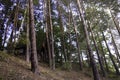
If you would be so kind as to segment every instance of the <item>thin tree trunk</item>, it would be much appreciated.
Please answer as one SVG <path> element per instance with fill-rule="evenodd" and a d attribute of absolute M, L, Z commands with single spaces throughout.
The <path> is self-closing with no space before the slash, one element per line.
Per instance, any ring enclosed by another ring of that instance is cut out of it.
<path fill-rule="evenodd" d="M 82 0 L 78 1 L 80 0 L 77 0 L 77 4 L 78 4 L 79 11 L 81 18 L 82 22 L 83 20 L 84 29 L 86 37 L 86 41 L 89 53 L 90 57 L 90 60 L 92 67 L 94 78 L 94 80 L 100 80 L 100 78 L 97 68 L 94 58 L 93 52 L 90 45 L 90 40 L 88 34 L 87 28 L 87 24 L 84 17 L 83 12 L 81 8 L 81 6 L 80 1 Z"/>
<path fill-rule="evenodd" d="M 70 26 L 72 25 L 71 22 L 72 24 L 71 13 L 69 10 L 68 19 L 68 25 L 69 23 L 68 28 L 68 34 L 69 38 L 68 36 L 69 41 L 69 45 L 70 45 L 67 49 L 67 50 L 69 54 L 69 56 L 67 56 L 68 62 L 69 60 L 72 66 L 72 40 L 71 35 Z M 71 0 L 69 2 L 70 5 Z M 70 10 L 70 7 L 69 8 Z"/>
<path fill-rule="evenodd" d="M 114 39 L 110 26 L 109 29 L 112 39 L 112 41 L 115 51 L 115 53 L 117 57 L 117 59 L 120 65 L 120 59 L 119 61 L 120 57 L 119 52 L 116 44 Z"/>
<path fill-rule="evenodd" d="M 64 30 L 62 19 L 60 7 L 58 2 L 58 6 L 59 16 L 59 21 L 61 33 L 62 37 L 61 38 L 61 46 L 62 52 L 64 55 L 64 59 L 66 63 L 67 60 L 67 55 L 65 49 L 66 51 L 65 47 L 65 43 Z M 62 57 L 62 56 L 61 55 L 61 57 Z"/>
<path fill-rule="evenodd" d="M 4 24 L 6 19 L 9 12 L 9 8 L 6 8 L 6 12 L 4 13 L 5 15 L 3 18 L 3 20 L 0 24 L 1 25 L 0 30 L 5 30 L 3 34 L 5 35 L 3 36 L 1 32 L 0 37 L 0 41 L 1 39 L 0 44 L 0 50 L 1 50 L 5 49 L 5 45 L 7 37 L 8 28 L 8 24 L 10 20 L 11 16 L 11 13 L 13 13 L 13 10 L 8 17 L 8 21 L 7 21 L 5 29 L 4 28 Z M 3 45 L 2 42 L 2 37 L 3 39 Z"/>
<path fill-rule="evenodd" d="M 113 15 L 110 9 L 109 8 L 111 16 L 111 17 L 117 30 L 120 37 L 120 29 L 119 24 L 117 24 Z"/>
<path fill-rule="evenodd" d="M 9 15 L 8 20 L 6 24 L 6 28 L 4 34 L 3 43 L 3 47 L 5 47 L 6 40 L 7 38 L 7 34 L 9 26 L 8 25 L 10 21 L 11 15 L 10 13 L 10 17 Z M 6 14 L 4 18 L 6 18 L 7 14 Z M 3 22 L 3 24 L 4 24 L 4 23 Z"/>
<path fill-rule="evenodd" d="M 102 30 L 101 30 L 103 38 L 107 47 L 109 54 L 111 60 L 116 71 L 116 75 L 117 73 L 119 76 L 120 73 L 118 68 L 114 60 L 111 52 L 108 45 L 106 40 L 105 37 L 105 36 Z"/>
<path fill-rule="evenodd" d="M 91 68 L 90 59 L 89 54 L 87 48 L 86 50 L 86 56 L 87 58 L 86 63 L 88 63 L 88 67 Z"/>
<path fill-rule="evenodd" d="M 111 28 L 109 28 L 112 39 L 113 45 L 115 49 L 116 54 L 119 58 L 120 60 L 120 55 L 116 44 L 114 39 L 113 34 Z"/>
<path fill-rule="evenodd" d="M 13 36 L 14 42 L 12 46 L 16 47 L 15 46 L 16 40 L 17 35 L 16 37 L 16 32 L 18 21 L 18 17 L 19 11 L 20 1 L 18 0 L 15 12 L 14 23 L 13 31 L 14 35 L 12 34 L 14 37 Z"/>
<path fill-rule="evenodd" d="M 92 30 L 89 22 L 88 23 L 89 25 L 88 26 L 90 30 L 91 34 L 94 44 L 96 51 L 98 59 L 100 66 L 100 68 L 102 72 L 103 77 L 107 76 L 106 75 L 105 70 L 103 66 L 102 60 L 101 59 L 100 54 L 96 41 Z"/>
<path fill-rule="evenodd" d="M 49 41 L 50 45 L 50 49 L 51 51 L 50 50 L 51 54 L 52 64 L 52 69 L 55 70 L 55 60 L 54 47 L 54 43 L 53 30 L 52 20 L 51 15 L 51 0 L 47 0 L 47 12 L 48 10 L 47 23 L 48 31 L 49 39 L 50 43 Z"/>
<path fill-rule="evenodd" d="M 14 52 L 15 47 L 15 43 L 16 39 L 15 41 L 16 37 L 16 29 L 18 20 L 18 16 L 19 6 L 20 2 L 18 0 L 16 7 L 15 7 L 14 20 L 13 19 L 14 25 L 13 23 L 14 27 L 13 25 L 12 30 L 9 40 L 9 47 L 10 53 L 14 53 L 15 51 Z"/>
<path fill-rule="evenodd" d="M 8 26 L 8 21 L 7 24 L 5 31 L 3 43 L 3 47 L 5 47 L 6 40 L 7 38 Z"/>
<path fill-rule="evenodd" d="M 29 21 L 30 19 L 29 23 L 30 21 L 29 27 L 30 25 L 30 36 L 31 34 L 30 40 L 31 44 L 30 42 L 31 46 L 31 69 L 33 73 L 38 74 L 39 73 L 38 68 L 38 62 L 37 55 L 36 42 L 36 35 L 34 25 L 34 18 L 33 5 L 33 0 L 29 0 L 29 18 L 30 16 Z"/>
<path fill-rule="evenodd" d="M 98 38 L 98 42 L 99 42 L 103 55 L 102 53 L 104 59 L 107 72 L 109 72 L 109 68 L 107 62 L 105 55 L 105 53 L 103 49 L 102 43 L 101 42 L 100 37 L 97 31 L 96 33 Z"/>
<path fill-rule="evenodd" d="M 27 42 L 26 47 L 26 60 L 29 64 L 30 60 L 30 43 L 29 36 L 30 38 L 29 33 L 30 30 L 29 29 L 30 24 L 29 26 L 29 5 L 27 5 L 27 9 L 26 10 L 27 14 L 26 18 L 27 16 L 27 23 L 26 27 L 27 25 L 26 30 L 27 28 L 26 33 Z M 25 15 L 26 15 L 26 14 L 25 13 Z"/>
<path fill-rule="evenodd" d="M 73 15 L 71 14 L 72 20 L 74 28 L 76 39 L 76 43 L 77 47 L 78 55 L 79 62 L 80 70 L 82 70 L 82 62 L 81 59 L 82 61 L 81 57 L 80 48 L 80 43 L 78 38 L 77 27 L 73 18 Z M 72 13 L 71 7 L 70 9 L 70 12 Z M 70 3 L 69 6 L 70 7 Z"/>
<path fill-rule="evenodd" d="M 48 16 L 47 11 L 48 13 L 47 8 L 48 8 L 47 5 L 47 1 L 45 0 L 44 3 L 44 18 L 46 22 L 45 23 L 46 34 L 47 46 L 49 59 L 49 66 L 52 70 L 52 60 L 51 55 L 50 42 L 49 37 L 50 37 L 48 33 L 49 32 L 48 27 L 49 25 L 47 21 L 48 19 L 47 14 Z"/>

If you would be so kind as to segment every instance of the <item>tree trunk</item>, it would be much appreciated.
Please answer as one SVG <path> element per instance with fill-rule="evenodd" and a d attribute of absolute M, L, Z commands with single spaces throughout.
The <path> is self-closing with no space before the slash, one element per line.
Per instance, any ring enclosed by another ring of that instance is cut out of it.
<path fill-rule="evenodd" d="M 79 62 L 80 70 L 82 70 L 82 62 L 81 59 L 82 61 L 81 56 L 80 47 L 80 43 L 78 38 L 77 27 L 73 18 L 73 15 L 71 14 L 71 15 L 74 28 L 76 39 L 76 43 L 77 47 L 78 55 Z M 72 13 L 72 11 L 70 6 L 69 4 L 70 10 L 70 12 Z"/>
<path fill-rule="evenodd" d="M 8 16 L 8 21 L 7 21 L 5 30 L 4 34 L 3 43 L 3 47 L 5 47 L 5 45 L 7 37 L 8 30 L 9 26 L 8 25 L 10 21 L 11 15 L 11 13 L 9 17 Z M 7 13 L 4 18 L 5 19 L 6 19 Z M 4 24 L 4 23 L 5 22 L 1 23 Z M 5 21 L 5 20 L 4 19 L 4 21 Z"/>
<path fill-rule="evenodd" d="M 99 34 L 97 33 L 99 32 L 96 32 L 98 39 L 98 41 L 100 45 L 101 50 L 103 54 L 102 55 L 104 59 L 105 64 L 107 72 L 109 72 L 109 68 L 107 62 L 105 55 L 105 53 L 103 49 L 102 45 Z"/>
<path fill-rule="evenodd" d="M 89 25 L 88 26 L 90 30 L 91 34 L 94 44 L 96 51 L 98 59 L 100 66 L 100 68 L 102 72 L 103 77 L 107 76 L 106 75 L 105 70 L 103 66 L 103 65 L 100 54 L 96 41 L 92 30 L 89 22 L 88 23 Z"/>
<path fill-rule="evenodd" d="M 27 25 L 26 25 L 27 27 L 26 28 L 27 30 L 26 31 L 27 44 L 26 44 L 26 61 L 29 63 L 30 62 L 30 39 L 29 38 L 30 36 L 29 36 L 29 31 L 30 31 L 29 28 L 30 25 L 29 25 L 29 5 L 27 5 L 27 9 L 26 10 L 27 10 L 27 16 L 26 17 L 27 17 Z M 26 15 L 26 14 L 25 15 Z"/>
<path fill-rule="evenodd" d="M 58 6 L 59 16 L 59 21 L 61 33 L 62 37 L 61 38 L 61 47 L 62 51 L 61 55 L 62 55 L 63 52 L 64 55 L 64 59 L 66 63 L 67 60 L 67 55 L 65 49 L 66 51 L 65 47 L 65 43 L 64 30 L 62 19 L 60 7 L 58 2 Z M 61 56 L 61 57 L 62 57 L 63 56 Z"/>
<path fill-rule="evenodd" d="M 14 42 L 12 46 L 14 46 L 15 49 L 16 37 L 17 37 L 16 32 L 18 22 L 18 18 L 19 12 L 20 1 L 18 0 L 16 7 L 14 19 L 14 24 L 13 31 L 14 35 L 12 34 L 14 37 L 13 36 Z"/>
<path fill-rule="evenodd" d="M 86 38 L 87 48 L 88 46 L 88 51 L 90 56 L 90 60 L 92 67 L 94 78 L 94 80 L 100 80 L 100 78 L 97 68 L 94 58 L 93 52 L 90 45 L 90 40 L 88 34 L 87 28 L 87 24 L 84 17 L 83 12 L 81 8 L 81 6 L 80 1 L 82 0 L 78 1 L 80 0 L 77 0 L 77 5 L 78 3 L 79 12 L 81 17 L 82 23 L 83 21 L 84 29 Z"/>
<path fill-rule="evenodd" d="M 38 70 L 38 61 L 37 56 L 36 43 L 36 35 L 34 25 L 34 17 L 33 4 L 33 0 L 29 0 L 29 18 L 30 16 L 29 21 L 30 19 L 29 23 L 30 21 L 29 27 L 30 25 L 30 33 L 31 37 L 30 37 L 31 51 L 31 69 L 33 73 L 38 74 L 39 73 Z"/>
<path fill-rule="evenodd" d="M 111 52 L 108 45 L 106 40 L 105 37 L 105 36 L 102 30 L 100 31 L 102 31 L 102 35 L 106 45 L 109 53 L 110 58 L 116 71 L 116 75 L 117 73 L 119 76 L 120 73 L 118 68 L 114 60 Z"/>
<path fill-rule="evenodd" d="M 117 30 L 120 37 L 120 29 L 119 24 L 117 24 L 113 15 L 110 9 L 109 8 L 111 16 L 111 17 Z"/>
<path fill-rule="evenodd" d="M 54 43 L 53 30 L 52 20 L 51 15 L 51 0 L 47 0 L 47 12 L 48 12 L 47 16 L 47 20 L 48 34 L 50 46 L 50 48 L 51 52 L 50 50 L 51 54 L 52 64 L 52 68 L 54 71 L 55 67 L 55 60 L 54 47 Z"/>
<path fill-rule="evenodd" d="M 120 55 L 116 44 L 113 36 L 111 28 L 109 26 L 109 30 L 112 38 L 112 42 L 115 50 L 115 53 L 118 59 L 119 65 L 120 63 L 119 58 L 120 60 Z"/>
<path fill-rule="evenodd" d="M 49 25 L 47 20 L 48 20 L 47 14 L 48 16 L 47 12 L 48 14 L 47 7 L 48 9 L 47 5 L 47 1 L 45 0 L 44 1 L 44 19 L 46 22 L 45 23 L 46 35 L 47 47 L 48 54 L 49 58 L 49 66 L 52 70 L 52 60 L 51 55 L 50 42 L 49 37 L 50 37 L 48 33 L 48 27 Z"/>
<path fill-rule="evenodd" d="M 13 26 L 14 25 L 12 28 L 12 30 L 9 40 L 9 49 L 10 53 L 14 53 L 15 52 L 15 48 L 16 36 L 16 29 L 18 21 L 18 16 L 19 6 L 20 2 L 18 0 L 16 7 L 14 7 L 15 9 L 14 18 L 13 22 L 14 22 Z"/>

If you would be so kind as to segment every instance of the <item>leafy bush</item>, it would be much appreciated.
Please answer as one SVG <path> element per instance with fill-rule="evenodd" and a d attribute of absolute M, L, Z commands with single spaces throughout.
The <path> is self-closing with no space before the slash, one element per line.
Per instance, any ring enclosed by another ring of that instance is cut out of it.
<path fill-rule="evenodd" d="M 69 72 L 72 68 L 71 62 L 68 61 L 64 63 L 62 67 L 63 70 L 68 70 Z"/>
<path fill-rule="evenodd" d="M 1 52 L 0 50 L 0 61 L 7 61 L 9 58 L 8 54 L 4 53 L 6 52 Z"/>
<path fill-rule="evenodd" d="M 0 76 L 0 80 L 4 80 L 1 78 Z"/>
<path fill-rule="evenodd" d="M 24 32 L 23 32 L 20 37 L 17 43 L 16 44 L 17 47 L 25 46 L 27 43 L 26 33 Z"/>
<path fill-rule="evenodd" d="M 85 75 L 89 77 L 93 77 L 92 76 L 91 72 L 84 72 Z"/>

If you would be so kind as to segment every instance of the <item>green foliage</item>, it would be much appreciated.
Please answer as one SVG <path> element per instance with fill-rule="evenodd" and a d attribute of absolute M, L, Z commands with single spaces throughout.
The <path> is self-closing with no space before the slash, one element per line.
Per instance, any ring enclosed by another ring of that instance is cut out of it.
<path fill-rule="evenodd" d="M 61 0 L 64 5 L 67 6 L 69 5 L 70 0 Z"/>
<path fill-rule="evenodd" d="M 4 80 L 1 78 L 0 76 L 0 80 Z"/>
<path fill-rule="evenodd" d="M 19 38 L 18 42 L 16 43 L 16 47 L 21 47 L 26 45 L 27 43 L 26 33 L 24 32 L 23 31 Z"/>
<path fill-rule="evenodd" d="M 89 72 L 84 72 L 85 75 L 89 77 L 92 77 L 92 74 L 91 73 L 93 72 L 89 73 L 91 72 L 87 73 Z"/>
<path fill-rule="evenodd" d="M 8 61 L 8 56 L 9 58 L 8 54 L 4 53 L 6 52 L 0 51 L 0 61 L 6 61 L 4 62 Z"/>
<path fill-rule="evenodd" d="M 114 80 L 120 80 L 120 76 L 116 75 L 114 74 L 116 73 L 110 72 L 108 76 L 109 79 Z"/>
<path fill-rule="evenodd" d="M 63 71 L 64 70 L 68 70 L 69 72 L 72 68 L 72 66 L 71 62 L 67 61 L 68 62 L 64 62 L 62 66 Z"/>
<path fill-rule="evenodd" d="M 41 48 L 43 42 L 45 42 L 46 36 L 45 38 L 45 34 L 43 30 L 44 29 L 39 28 L 39 26 L 35 29 L 37 29 L 36 34 L 36 40 L 37 38 L 36 42 L 37 40 L 36 44 L 37 42 L 37 47 L 38 49 Z"/>
<path fill-rule="evenodd" d="M 36 5 L 40 4 L 39 3 L 39 0 L 33 0 L 33 4 Z"/>

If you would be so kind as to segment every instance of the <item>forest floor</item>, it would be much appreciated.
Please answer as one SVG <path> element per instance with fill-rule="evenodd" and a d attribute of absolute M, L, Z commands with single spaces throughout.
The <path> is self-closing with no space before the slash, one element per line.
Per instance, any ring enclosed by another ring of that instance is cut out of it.
<path fill-rule="evenodd" d="M 30 64 L 28 63 L 22 59 L 12 56 L 9 55 L 2 52 L 0 52 L 0 80 L 93 80 L 92 73 L 89 72 L 92 72 L 88 70 L 84 71 L 67 71 L 59 69 L 54 70 L 54 71 L 45 66 L 43 65 L 45 64 L 40 64 L 39 69 L 40 71 L 40 75 L 36 75 L 34 74 L 30 71 Z M 110 79 L 113 80 L 120 80 L 120 79 Z M 104 80 L 111 80 L 109 79 L 101 79 Z"/>

